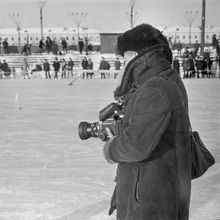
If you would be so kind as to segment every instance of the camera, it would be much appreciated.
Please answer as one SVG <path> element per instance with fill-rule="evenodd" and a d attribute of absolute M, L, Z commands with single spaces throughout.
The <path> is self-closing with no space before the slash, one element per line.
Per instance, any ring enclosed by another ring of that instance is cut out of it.
<path fill-rule="evenodd" d="M 84 121 L 80 122 L 78 129 L 80 139 L 85 140 L 91 137 L 99 138 L 104 141 L 108 139 L 108 135 L 105 128 L 107 127 L 111 129 L 113 135 L 118 135 L 121 133 L 122 127 L 123 111 L 123 107 L 121 103 L 117 102 L 118 103 L 111 103 L 99 112 L 99 121 L 92 123 L 91 123 Z"/>

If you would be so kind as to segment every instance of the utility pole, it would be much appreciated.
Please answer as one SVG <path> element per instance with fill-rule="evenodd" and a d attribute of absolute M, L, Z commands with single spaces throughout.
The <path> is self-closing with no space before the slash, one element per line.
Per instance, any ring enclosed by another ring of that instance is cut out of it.
<path fill-rule="evenodd" d="M 129 18 L 129 19 L 131 30 L 134 26 L 134 18 L 137 14 L 137 13 L 136 11 L 134 15 L 134 7 L 137 1 L 138 0 L 129 0 L 130 6 L 130 13 L 126 12 L 126 14 Z"/>
<path fill-rule="evenodd" d="M 20 46 L 21 44 L 20 32 L 21 30 L 21 17 L 19 13 L 9 13 L 9 16 L 12 21 L 16 26 L 16 27 L 18 34 L 18 40 Z"/>
<path fill-rule="evenodd" d="M 40 20 L 41 34 L 41 39 L 43 39 L 43 9 L 48 0 L 37 0 L 37 3 L 39 7 L 40 11 Z"/>
<path fill-rule="evenodd" d="M 205 16 L 206 8 L 206 0 L 202 0 L 202 9 L 201 24 L 201 55 L 205 54 L 204 53 L 205 39 L 205 18 L 206 14 Z"/>

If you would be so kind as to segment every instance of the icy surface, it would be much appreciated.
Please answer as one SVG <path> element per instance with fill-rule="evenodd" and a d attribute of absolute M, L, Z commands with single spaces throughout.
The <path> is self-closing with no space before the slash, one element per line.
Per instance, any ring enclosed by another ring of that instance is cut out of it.
<path fill-rule="evenodd" d="M 9 220 L 65 220 L 111 220 L 115 219 L 115 215 L 108 218 L 107 214 L 112 192 L 115 185 L 114 181 L 116 165 L 109 165 L 105 160 L 102 154 L 103 141 L 93 138 L 83 141 L 78 138 L 78 125 L 81 120 L 93 122 L 98 120 L 98 112 L 113 100 L 113 93 L 116 83 L 113 79 L 102 80 L 98 79 L 90 80 L 77 80 L 72 86 L 68 86 L 69 80 L 20 80 L 0 80 L 0 212 L 0 220 Z M 191 207 L 191 220 L 210 219 L 220 219 L 220 164 L 220 125 L 219 80 L 194 79 L 184 81 L 188 91 L 190 111 L 193 129 L 199 131 L 204 141 L 216 158 L 216 165 L 212 168 L 200 179 L 193 181 Z M 21 108 L 16 110 L 15 97 L 18 93 L 16 100 Z"/>

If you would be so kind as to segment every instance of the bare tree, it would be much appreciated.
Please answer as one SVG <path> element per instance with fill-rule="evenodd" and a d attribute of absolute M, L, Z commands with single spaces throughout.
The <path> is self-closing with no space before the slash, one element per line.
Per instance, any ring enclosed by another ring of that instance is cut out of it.
<path fill-rule="evenodd" d="M 127 17 L 128 16 L 130 24 L 130 27 L 133 28 L 134 26 L 134 17 L 137 16 L 137 12 L 134 12 L 134 7 L 137 1 L 138 0 L 129 0 L 130 6 L 130 13 L 126 12 Z"/>
<path fill-rule="evenodd" d="M 9 13 L 9 16 L 12 21 L 16 26 L 17 31 L 18 33 L 18 37 L 19 45 L 21 45 L 20 30 L 21 32 L 21 21 L 22 19 L 19 13 Z"/>
<path fill-rule="evenodd" d="M 37 3 L 39 7 L 40 11 L 40 19 L 41 33 L 41 39 L 43 39 L 43 9 L 48 0 L 37 0 Z"/>

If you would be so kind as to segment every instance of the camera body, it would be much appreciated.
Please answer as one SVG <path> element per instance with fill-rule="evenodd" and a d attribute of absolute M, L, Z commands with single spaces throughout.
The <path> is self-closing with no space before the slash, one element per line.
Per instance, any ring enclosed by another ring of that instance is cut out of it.
<path fill-rule="evenodd" d="M 80 122 L 78 129 L 80 139 L 85 140 L 91 137 L 97 137 L 104 141 L 108 139 L 108 135 L 106 131 L 106 127 L 110 128 L 111 132 L 112 130 L 113 135 L 118 135 L 120 134 L 122 130 L 123 116 L 123 106 L 119 103 L 111 103 L 99 112 L 99 121 L 92 123 L 91 123 L 84 121 Z"/>

